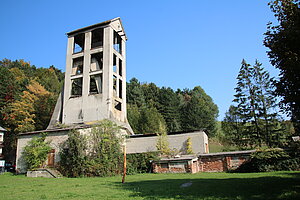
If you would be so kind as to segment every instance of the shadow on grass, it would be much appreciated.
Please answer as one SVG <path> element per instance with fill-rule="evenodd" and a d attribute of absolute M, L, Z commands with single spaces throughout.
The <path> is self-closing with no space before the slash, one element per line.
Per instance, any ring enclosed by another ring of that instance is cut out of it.
<path fill-rule="evenodd" d="M 131 182 L 121 185 L 118 184 L 118 187 L 133 192 L 132 197 L 141 197 L 144 199 L 181 199 L 185 200 L 200 199 L 236 199 L 240 200 L 257 199 L 300 199 L 300 179 L 299 174 L 291 174 L 291 177 L 270 177 L 248 178 L 238 178 L 216 179 L 194 178 L 196 179 L 174 179 L 150 180 Z M 180 187 L 182 183 L 192 182 L 192 186 L 184 188 Z"/>

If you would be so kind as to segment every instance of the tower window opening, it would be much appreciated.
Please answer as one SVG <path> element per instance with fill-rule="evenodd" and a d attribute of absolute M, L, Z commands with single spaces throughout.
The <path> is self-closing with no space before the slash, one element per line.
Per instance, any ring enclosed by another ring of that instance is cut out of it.
<path fill-rule="evenodd" d="M 103 47 L 103 28 L 98 28 L 100 29 L 96 29 L 92 31 L 92 39 L 91 48 Z"/>
<path fill-rule="evenodd" d="M 92 54 L 91 56 L 91 60 L 90 71 L 98 71 L 103 69 L 103 53 L 95 53 L 97 54 Z"/>
<path fill-rule="evenodd" d="M 114 104 L 115 105 L 115 109 L 121 111 L 121 106 L 122 108 L 121 104 L 122 106 L 121 102 L 117 101 L 115 101 Z"/>
<path fill-rule="evenodd" d="M 83 73 L 83 57 L 81 57 L 73 59 L 72 71 L 71 75 L 78 75 Z"/>
<path fill-rule="evenodd" d="M 113 76 L 113 92 L 114 96 L 117 96 L 117 78 L 114 74 Z"/>
<path fill-rule="evenodd" d="M 122 98 L 122 80 L 119 80 L 119 98 Z"/>
<path fill-rule="evenodd" d="M 90 76 L 90 86 L 89 93 L 92 94 L 98 94 L 102 93 L 102 74 L 96 74 L 98 75 L 94 75 Z"/>
<path fill-rule="evenodd" d="M 119 59 L 119 75 L 122 76 L 122 61 L 123 60 Z"/>
<path fill-rule="evenodd" d="M 79 34 L 74 36 L 74 46 L 73 53 L 78 53 L 84 51 L 84 50 L 85 34 L 83 33 Z"/>
<path fill-rule="evenodd" d="M 122 46 L 121 42 L 122 40 L 119 34 L 115 31 L 114 32 L 114 40 L 113 45 L 115 50 L 119 52 L 121 55 L 122 53 Z"/>
<path fill-rule="evenodd" d="M 115 54 L 113 54 L 113 72 L 117 73 L 117 58 Z"/>
<path fill-rule="evenodd" d="M 72 86 L 71 93 L 71 97 L 75 97 L 82 96 L 82 85 L 83 79 L 82 77 L 80 78 L 72 79 Z"/>

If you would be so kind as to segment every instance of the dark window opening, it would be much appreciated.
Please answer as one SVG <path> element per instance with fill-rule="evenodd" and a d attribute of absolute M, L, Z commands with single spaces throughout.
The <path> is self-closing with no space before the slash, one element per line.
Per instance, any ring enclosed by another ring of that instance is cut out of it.
<path fill-rule="evenodd" d="M 122 98 L 122 80 L 119 80 L 119 98 Z"/>
<path fill-rule="evenodd" d="M 122 76 L 122 61 L 123 60 L 119 59 L 119 75 Z"/>
<path fill-rule="evenodd" d="M 92 94 L 98 94 L 102 93 L 102 74 L 96 74 L 98 75 L 94 75 L 90 76 L 90 86 L 89 93 Z"/>
<path fill-rule="evenodd" d="M 91 48 L 93 48 L 102 47 L 103 45 L 103 28 L 98 28 L 100 29 L 93 30 L 92 33 L 92 41 Z"/>
<path fill-rule="evenodd" d="M 71 97 L 75 97 L 82 96 L 82 86 L 83 78 L 75 78 L 77 79 L 73 79 L 72 82 Z"/>
<path fill-rule="evenodd" d="M 113 72 L 117 73 L 117 58 L 115 54 L 113 54 Z"/>
<path fill-rule="evenodd" d="M 161 163 L 160 166 L 161 168 L 165 168 L 165 169 L 169 168 L 168 165 L 168 163 Z"/>
<path fill-rule="evenodd" d="M 113 77 L 113 93 L 115 97 L 117 94 L 117 78 L 114 74 Z"/>
<path fill-rule="evenodd" d="M 121 42 L 122 40 L 119 34 L 115 31 L 114 32 L 114 44 L 113 45 L 115 50 L 119 52 L 121 55 L 122 50 L 122 46 Z"/>
<path fill-rule="evenodd" d="M 74 48 L 73 53 L 78 53 L 84 51 L 84 50 L 85 34 L 83 33 L 79 34 L 74 36 Z"/>
<path fill-rule="evenodd" d="M 73 59 L 72 71 L 71 75 L 78 75 L 83 73 L 83 57 L 81 57 Z"/>
<path fill-rule="evenodd" d="M 95 53 L 97 54 L 92 54 L 91 56 L 91 60 L 90 71 L 98 71 L 103 69 L 103 53 Z"/>
<path fill-rule="evenodd" d="M 115 101 L 115 109 L 119 110 L 120 112 L 121 110 L 121 102 L 117 101 Z"/>

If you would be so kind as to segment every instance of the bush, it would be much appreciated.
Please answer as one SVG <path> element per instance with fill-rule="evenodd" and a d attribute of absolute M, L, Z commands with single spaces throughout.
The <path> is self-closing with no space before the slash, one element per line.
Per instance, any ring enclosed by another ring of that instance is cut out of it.
<path fill-rule="evenodd" d="M 94 126 L 91 131 L 89 136 L 85 136 L 74 130 L 70 131 L 68 135 L 68 139 L 62 147 L 61 154 L 60 153 L 61 159 L 59 169 L 63 175 L 70 177 L 93 176 L 111 176 L 116 175 L 122 173 L 123 159 L 121 148 L 122 138 L 120 134 L 120 128 L 114 123 L 108 120 L 103 120 Z"/>
<path fill-rule="evenodd" d="M 239 167 L 235 172 L 262 172 L 290 170 L 299 170 L 300 162 L 300 158 L 296 157 L 293 156 L 294 152 L 288 153 L 282 149 L 276 148 L 273 148 L 269 149 L 264 149 L 258 150 L 255 152 L 251 154 L 251 156 L 250 160 Z"/>
<path fill-rule="evenodd" d="M 33 137 L 24 148 L 23 156 L 29 170 L 34 170 L 34 169 L 42 167 L 47 158 L 48 153 L 51 149 L 50 145 L 48 144 L 51 142 L 45 142 L 46 134 L 42 134 L 42 136 L 40 137 Z"/>
<path fill-rule="evenodd" d="M 157 160 L 158 158 L 159 153 L 157 152 L 149 152 L 145 153 L 141 153 L 129 154 L 127 156 L 127 174 L 130 175 L 138 173 L 148 173 L 152 171 L 152 161 Z"/>

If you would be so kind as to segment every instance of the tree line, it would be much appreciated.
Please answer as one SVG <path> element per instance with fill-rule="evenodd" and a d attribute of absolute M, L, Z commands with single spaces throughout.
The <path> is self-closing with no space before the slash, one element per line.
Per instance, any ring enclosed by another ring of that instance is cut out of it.
<path fill-rule="evenodd" d="M 168 132 L 183 132 L 202 129 L 206 131 L 210 137 L 216 135 L 216 127 L 218 112 L 218 108 L 210 96 L 206 94 L 204 90 L 199 86 L 197 86 L 192 89 L 178 89 L 175 91 L 169 87 L 158 87 L 153 83 L 140 83 L 137 78 L 132 78 L 127 85 L 127 112 L 128 120 L 135 133 L 142 134 L 156 133 L 161 134 Z"/>

